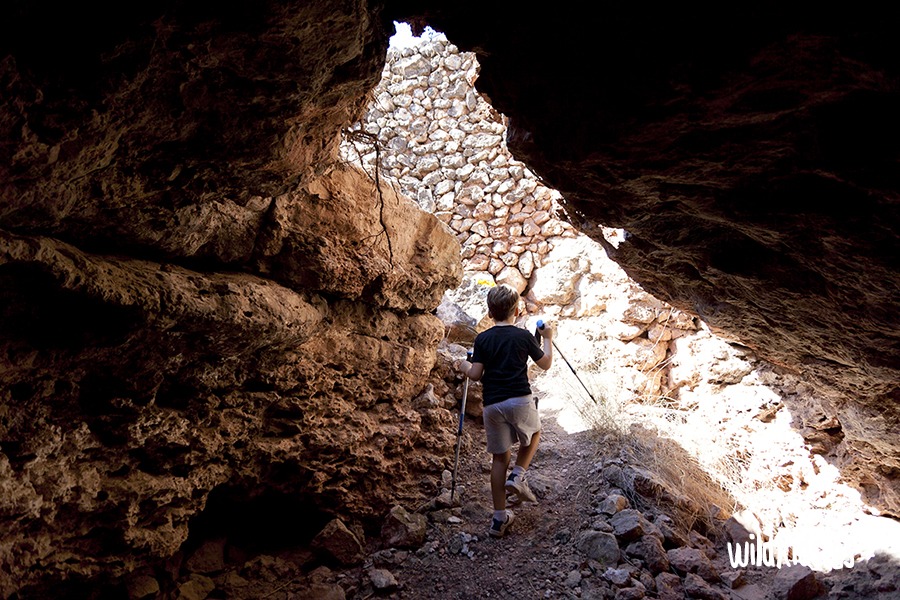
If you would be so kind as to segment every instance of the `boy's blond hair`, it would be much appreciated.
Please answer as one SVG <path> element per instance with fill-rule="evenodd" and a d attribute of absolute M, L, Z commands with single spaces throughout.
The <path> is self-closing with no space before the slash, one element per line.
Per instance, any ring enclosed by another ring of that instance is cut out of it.
<path fill-rule="evenodd" d="M 491 289 L 488 294 L 487 299 L 489 314 L 494 321 L 503 321 L 508 319 L 518 305 L 519 301 L 519 294 L 514 288 L 507 284 L 501 284 Z"/>

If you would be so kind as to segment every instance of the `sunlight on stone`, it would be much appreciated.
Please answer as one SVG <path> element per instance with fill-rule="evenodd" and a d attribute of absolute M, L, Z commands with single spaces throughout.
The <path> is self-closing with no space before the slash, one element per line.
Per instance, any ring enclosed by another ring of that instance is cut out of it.
<path fill-rule="evenodd" d="M 716 491 L 695 501 L 718 504 L 725 514 L 749 513 L 763 540 L 802 539 L 800 553 L 808 567 L 825 571 L 847 562 L 864 560 L 879 551 L 897 557 L 900 524 L 880 517 L 862 502 L 859 492 L 845 484 L 838 469 L 812 449 L 801 433 L 813 416 L 801 410 L 814 400 L 806 383 L 758 359 L 745 345 L 718 336 L 701 320 L 649 295 L 606 255 L 597 238 L 617 249 L 631 237 L 624 229 L 586 224 L 590 237 L 575 231 L 563 216 L 560 193 L 547 187 L 507 150 L 505 137 L 507 122 L 474 88 L 479 66 L 474 54 L 458 50 L 444 35 L 428 28 L 416 39 L 407 23 L 396 23 L 382 83 L 375 89 L 373 104 L 358 127 L 379 139 L 383 172 L 425 211 L 433 213 L 460 241 L 467 284 L 446 293 L 445 300 L 467 315 L 469 329 L 485 323 L 484 289 L 507 281 L 522 292 L 529 316 L 523 326 L 533 332 L 537 317 L 557 321 L 556 344 L 577 374 L 577 378 L 558 352 L 550 371 L 530 373 L 543 418 L 554 421 L 570 435 L 593 430 L 617 440 L 626 451 L 647 443 L 645 468 L 680 473 L 681 480 L 666 483 L 686 490 L 683 467 L 695 466 L 711 478 Z M 374 170 L 375 151 L 345 146 L 346 159 Z M 802 408 L 795 416 L 788 404 Z M 599 402 L 592 401 L 581 382 Z"/>
<path fill-rule="evenodd" d="M 439 37 L 446 40 L 444 36 L 430 27 L 425 28 L 422 35 L 418 37 L 412 35 L 411 27 L 408 23 L 395 21 L 394 23 L 396 34 L 389 39 L 389 47 L 398 49 L 415 47 L 424 39 L 433 39 Z"/>

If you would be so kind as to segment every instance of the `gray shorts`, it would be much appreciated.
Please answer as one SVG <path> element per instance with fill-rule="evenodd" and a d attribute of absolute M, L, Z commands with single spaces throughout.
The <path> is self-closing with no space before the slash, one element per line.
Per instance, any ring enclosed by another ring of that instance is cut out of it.
<path fill-rule="evenodd" d="M 539 414 L 532 395 L 521 397 L 514 397 L 501 402 L 484 407 L 483 418 L 487 439 L 487 451 L 492 454 L 502 454 L 508 451 L 516 440 L 523 446 L 529 445 L 533 435 L 541 430 L 541 424 Z"/>

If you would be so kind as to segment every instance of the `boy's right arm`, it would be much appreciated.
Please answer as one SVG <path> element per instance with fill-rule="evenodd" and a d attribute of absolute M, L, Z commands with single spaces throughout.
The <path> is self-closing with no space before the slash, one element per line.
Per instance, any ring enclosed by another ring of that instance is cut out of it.
<path fill-rule="evenodd" d="M 544 354 L 543 357 L 535 362 L 537 366 L 544 370 L 551 368 L 553 356 L 553 346 L 552 341 L 555 331 L 552 325 L 546 322 L 542 328 L 538 329 L 542 339 L 542 349 Z"/>

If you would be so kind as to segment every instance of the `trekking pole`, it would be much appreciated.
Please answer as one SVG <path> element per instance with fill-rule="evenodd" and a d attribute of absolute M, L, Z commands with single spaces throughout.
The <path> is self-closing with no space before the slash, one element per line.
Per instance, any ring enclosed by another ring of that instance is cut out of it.
<path fill-rule="evenodd" d="M 596 405 L 597 401 L 578 375 L 574 368 L 565 357 L 551 337 L 551 342 L 553 347 L 563 360 L 589 396 L 594 402 Z M 540 331 L 544 329 L 544 324 L 543 320 L 538 320 L 537 327 Z M 535 337 L 541 337 L 539 332 L 535 331 Z"/>
<path fill-rule="evenodd" d="M 461 438 L 463 427 L 466 404 L 469 381 L 468 375 L 466 375 L 463 388 L 463 392 L 460 411 L 456 445 L 454 466 L 452 474 L 452 480 L 450 502 L 452 508 L 453 502 L 455 492 L 457 471 L 461 444 Z M 471 351 L 468 350 L 466 360 L 470 362 L 473 355 Z"/>

